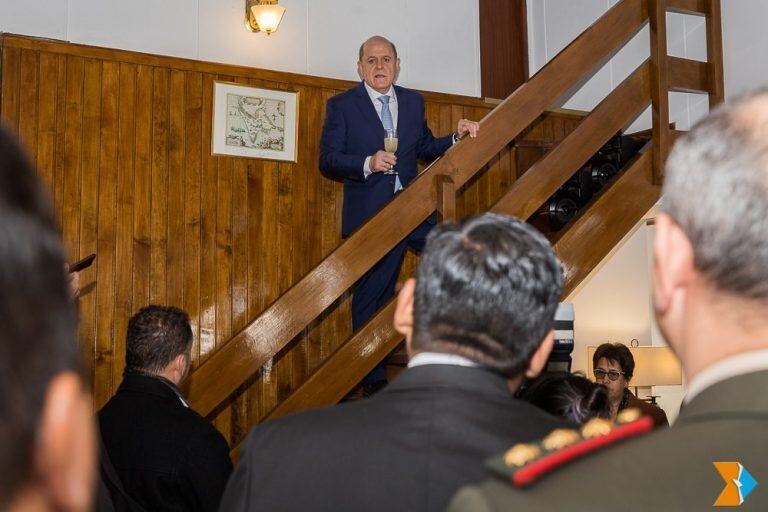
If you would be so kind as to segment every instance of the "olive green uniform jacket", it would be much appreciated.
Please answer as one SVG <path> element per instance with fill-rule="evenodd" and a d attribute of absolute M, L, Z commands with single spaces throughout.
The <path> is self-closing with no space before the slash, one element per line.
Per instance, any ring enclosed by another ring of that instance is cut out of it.
<path fill-rule="evenodd" d="M 464 487 L 452 500 L 448 512 L 537 511 L 710 511 L 727 484 L 715 468 L 712 462 L 739 462 L 754 478 L 758 484 L 738 508 L 739 512 L 755 510 L 768 511 L 768 371 L 759 371 L 724 380 L 706 389 L 682 407 L 678 420 L 671 429 L 662 429 L 638 438 L 611 446 L 551 472 L 524 489 L 512 487 L 508 480 L 497 478 L 478 486 Z"/>

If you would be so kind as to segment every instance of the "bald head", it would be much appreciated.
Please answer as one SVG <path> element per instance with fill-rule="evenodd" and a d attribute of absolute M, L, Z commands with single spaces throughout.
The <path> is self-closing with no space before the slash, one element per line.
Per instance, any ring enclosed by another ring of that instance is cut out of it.
<path fill-rule="evenodd" d="M 389 45 L 392 53 L 395 59 L 397 59 L 397 51 L 395 45 L 390 41 L 384 37 L 378 35 L 374 35 L 362 43 L 359 49 L 359 62 L 362 62 L 364 58 L 366 46 L 373 43 L 383 43 Z"/>
<path fill-rule="evenodd" d="M 382 94 L 388 94 L 389 89 L 397 79 L 400 69 L 400 64 L 394 44 L 382 36 L 373 36 L 362 44 L 359 51 L 359 59 L 357 66 L 359 76 L 368 86 Z"/>

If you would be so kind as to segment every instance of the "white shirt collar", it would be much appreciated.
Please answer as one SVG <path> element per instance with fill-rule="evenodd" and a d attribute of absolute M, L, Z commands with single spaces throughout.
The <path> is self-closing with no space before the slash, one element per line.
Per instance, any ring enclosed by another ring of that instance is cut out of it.
<path fill-rule="evenodd" d="M 377 91 L 371 87 L 365 82 L 363 82 L 366 90 L 371 100 L 374 104 L 381 103 L 376 100 L 380 97 L 386 95 L 390 97 L 390 104 L 395 102 L 396 104 L 397 100 L 393 85 L 391 85 L 387 92 L 383 94 Z"/>
<path fill-rule="evenodd" d="M 768 369 L 768 349 L 761 349 L 747 352 L 732 356 L 717 362 L 704 369 L 689 382 L 686 395 L 683 402 L 688 404 L 692 399 L 711 386 L 717 383 L 733 377 L 754 372 Z"/>
<path fill-rule="evenodd" d="M 450 365 L 468 367 L 478 367 L 479 365 L 471 360 L 461 356 L 453 354 L 438 353 L 430 352 L 421 352 L 409 359 L 408 366 L 410 368 L 419 366 L 439 364 L 440 365 Z"/>

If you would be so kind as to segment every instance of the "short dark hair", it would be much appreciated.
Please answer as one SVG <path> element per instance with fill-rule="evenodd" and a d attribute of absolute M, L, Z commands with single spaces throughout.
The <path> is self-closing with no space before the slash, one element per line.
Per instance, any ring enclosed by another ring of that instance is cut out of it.
<path fill-rule="evenodd" d="M 61 372 L 81 370 L 80 354 L 76 338 L 77 311 L 67 283 L 64 253 L 49 201 L 33 170 L 12 136 L 0 127 L 0 391 L 0 506 L 4 510 L 31 475 L 40 416 L 49 384 Z"/>
<path fill-rule="evenodd" d="M 397 50 L 395 44 L 386 38 L 382 36 L 375 35 L 371 37 L 362 43 L 359 48 L 359 61 L 362 62 L 364 53 L 364 48 L 365 44 L 374 40 L 379 40 L 388 43 L 391 47 L 395 59 L 399 58 L 398 57 Z"/>
<path fill-rule="evenodd" d="M 548 241 L 535 228 L 513 217 L 495 214 L 485 214 L 469 218 L 457 224 L 447 223 L 436 226 L 429 235 L 418 267 L 414 309 L 413 350 L 456 353 L 509 377 L 517 376 L 525 369 L 532 355 L 553 325 L 554 316 L 563 287 L 562 269 Z"/>
<path fill-rule="evenodd" d="M 126 369 L 148 373 L 160 373 L 177 355 L 189 352 L 192 342 L 192 332 L 187 313 L 178 308 L 155 305 L 151 305 L 143 308 L 129 320 L 126 339 Z"/>
<path fill-rule="evenodd" d="M 624 373 L 624 377 L 628 381 L 632 378 L 635 364 L 634 359 L 630 350 L 626 345 L 619 343 L 605 343 L 598 346 L 593 356 L 593 367 L 596 367 L 600 359 L 604 358 L 618 365 Z"/>
<path fill-rule="evenodd" d="M 577 373 L 555 372 L 544 374 L 527 385 L 519 394 L 520 398 L 554 415 L 565 418 L 576 423 L 581 424 L 595 417 L 606 418 L 610 417 L 610 403 L 607 388 L 591 381 L 584 376 Z"/>

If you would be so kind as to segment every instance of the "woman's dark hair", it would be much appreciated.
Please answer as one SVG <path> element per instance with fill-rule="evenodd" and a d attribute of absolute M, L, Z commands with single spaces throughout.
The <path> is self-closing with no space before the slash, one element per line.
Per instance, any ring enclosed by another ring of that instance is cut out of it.
<path fill-rule="evenodd" d="M 605 343 L 598 346 L 593 356 L 593 368 L 596 367 L 600 359 L 604 358 L 619 365 L 624 374 L 625 380 L 630 381 L 633 375 L 635 363 L 631 352 L 626 345 L 619 343 Z"/>
<path fill-rule="evenodd" d="M 606 388 L 591 381 L 580 374 L 559 372 L 555 373 L 547 373 L 528 384 L 519 394 L 519 398 L 532 404 L 556 416 L 563 417 L 578 424 L 582 424 L 595 417 L 606 418 L 610 416 L 610 407 L 608 393 Z"/>

